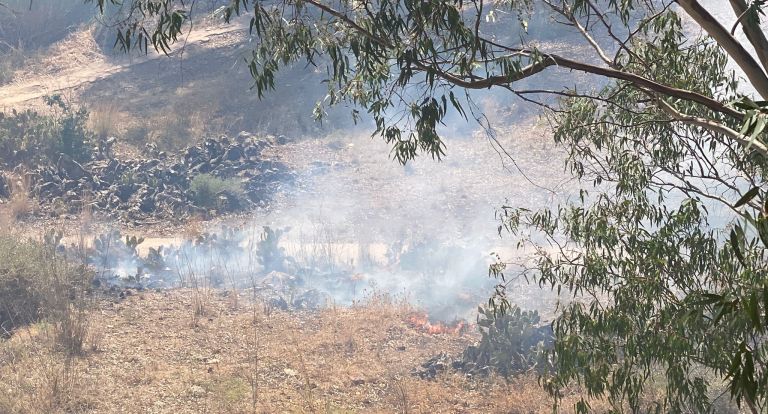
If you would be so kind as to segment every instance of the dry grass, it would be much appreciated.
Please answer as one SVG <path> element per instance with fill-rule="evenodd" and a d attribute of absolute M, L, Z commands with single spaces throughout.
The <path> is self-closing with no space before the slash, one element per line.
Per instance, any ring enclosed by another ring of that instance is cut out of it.
<path fill-rule="evenodd" d="M 111 102 L 101 103 L 102 104 L 92 105 L 88 108 L 89 112 L 88 121 L 88 128 L 99 138 L 104 139 L 111 136 L 116 136 L 120 135 L 124 128 L 124 124 L 128 115 L 120 111 L 116 104 Z"/>
<path fill-rule="evenodd" d="M 0 390 L 11 390 L 0 396 L 0 412 L 197 413 L 308 412 L 397 412 L 404 413 L 439 412 L 534 413 L 551 411 L 550 402 L 533 377 L 521 377 L 509 383 L 497 378 L 475 379 L 447 372 L 431 382 L 409 375 L 412 369 L 439 351 L 457 354 L 474 338 L 427 334 L 411 329 L 402 321 L 409 308 L 380 298 L 353 308 L 332 307 L 315 313 L 289 313 L 265 309 L 259 302 L 234 309 L 224 294 L 211 297 L 205 317 L 194 324 L 188 319 L 195 306 L 191 290 L 156 293 L 138 293 L 121 302 L 103 302 L 91 325 L 99 334 L 99 340 L 86 355 L 68 360 L 49 345 L 43 330 L 30 328 L 0 344 Z M 40 390 L 57 394 L 42 401 Z"/>
<path fill-rule="evenodd" d="M 106 58 L 102 53 L 94 37 L 94 31 L 90 28 L 84 28 L 72 32 L 64 38 L 50 46 L 47 51 L 42 51 L 34 60 L 29 62 L 22 70 L 17 71 L 14 77 L 15 82 L 27 79 L 33 79 L 40 82 L 50 80 L 62 75 L 72 76 L 86 68 L 92 68 L 104 62 Z"/>
<path fill-rule="evenodd" d="M 44 324 L 38 324 L 16 332 L 14 336 L 7 340 L 0 340 L 0 401 L 0 413 L 30 413 L 85 412 L 94 407 L 99 396 L 92 392 L 95 388 L 91 378 L 84 376 L 88 361 L 62 352 L 56 346 L 56 334 L 52 326 Z"/>
<path fill-rule="evenodd" d="M 167 109 L 160 114 L 151 114 L 128 121 L 122 117 L 121 122 L 120 135 L 126 142 L 139 147 L 148 142 L 155 143 L 161 150 L 176 150 L 194 144 L 209 135 L 214 135 L 227 130 L 227 126 L 220 115 L 220 106 L 217 101 L 218 95 L 212 92 L 206 98 L 201 100 L 200 96 L 188 96 L 182 92 L 185 88 L 179 88 L 176 93 L 167 95 L 168 102 L 163 104 Z M 118 114 L 122 113 L 120 108 L 113 105 L 112 110 Z"/>
<path fill-rule="evenodd" d="M 2 333 L 42 320 L 51 325 L 56 345 L 67 354 L 73 355 L 83 353 L 90 326 L 90 308 L 93 303 L 89 291 L 92 273 L 69 258 L 65 258 L 54 249 L 59 237 L 55 232 L 47 233 L 44 240 L 36 240 L 25 238 L 11 229 L 0 234 L 0 328 Z"/>
<path fill-rule="evenodd" d="M 4 205 L 0 206 L 0 220 L 7 225 L 11 225 L 17 220 L 25 217 L 32 213 L 36 205 L 31 198 L 30 192 L 31 182 L 29 178 L 23 174 L 18 174 L 8 173 L 5 178 L 9 186 L 10 194 L 8 201 Z"/>

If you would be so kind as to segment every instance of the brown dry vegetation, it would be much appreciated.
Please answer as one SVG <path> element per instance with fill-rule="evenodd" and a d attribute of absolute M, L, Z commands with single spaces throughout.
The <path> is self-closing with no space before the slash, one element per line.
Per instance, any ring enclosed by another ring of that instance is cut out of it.
<path fill-rule="evenodd" d="M 10 223 L 27 215 L 34 209 L 35 205 L 31 197 L 29 189 L 30 185 L 29 179 L 19 174 L 8 173 L 5 178 L 9 186 L 10 193 L 10 197 L 5 204 L 0 205 L 0 220 L 6 222 Z"/>
<path fill-rule="evenodd" d="M 241 298 L 237 308 L 233 297 L 217 291 L 208 296 L 203 319 L 193 317 L 193 291 L 139 292 L 120 302 L 105 300 L 93 311 L 87 352 L 81 357 L 67 357 L 51 345 L 50 327 L 42 323 L 17 331 L 10 339 L 0 341 L 0 413 L 87 412 L 114 413 L 377 412 L 484 412 L 527 413 L 550 412 L 550 401 L 532 376 L 523 376 L 508 382 L 498 378 L 469 378 L 461 374 L 443 373 L 434 381 L 422 380 L 409 373 L 440 350 L 455 355 L 474 340 L 473 336 L 430 335 L 411 328 L 405 322 L 409 307 L 379 297 L 351 308 L 330 307 L 315 313 L 284 313 Z M 566 407 L 572 404 L 574 396 L 566 396 Z"/>

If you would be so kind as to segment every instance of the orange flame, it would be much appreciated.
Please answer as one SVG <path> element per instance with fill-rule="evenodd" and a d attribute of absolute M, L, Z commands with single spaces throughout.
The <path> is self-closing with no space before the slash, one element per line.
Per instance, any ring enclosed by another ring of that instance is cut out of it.
<path fill-rule="evenodd" d="M 407 316 L 406 323 L 411 327 L 430 334 L 450 334 L 460 336 L 466 332 L 468 328 L 468 323 L 462 319 L 449 324 L 442 322 L 430 322 L 427 314 L 423 312 L 414 312 Z"/>

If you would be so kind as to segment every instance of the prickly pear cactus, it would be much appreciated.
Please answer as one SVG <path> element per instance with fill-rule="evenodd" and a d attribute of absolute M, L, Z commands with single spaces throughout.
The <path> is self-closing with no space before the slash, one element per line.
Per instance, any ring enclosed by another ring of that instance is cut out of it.
<path fill-rule="evenodd" d="M 504 315 L 496 315 L 492 309 L 479 307 L 477 325 L 481 338 L 478 343 L 467 348 L 463 353 L 462 360 L 464 369 L 470 371 L 487 372 L 492 370 L 504 376 L 508 376 L 530 370 L 545 371 L 551 367 L 546 350 L 551 346 L 554 339 L 550 325 L 540 326 L 540 318 L 537 311 L 522 311 L 519 307 L 512 305 Z"/>

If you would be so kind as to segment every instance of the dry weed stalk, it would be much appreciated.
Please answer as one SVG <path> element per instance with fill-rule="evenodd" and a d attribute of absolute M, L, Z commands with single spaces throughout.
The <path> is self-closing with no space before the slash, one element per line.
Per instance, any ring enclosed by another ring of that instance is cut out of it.
<path fill-rule="evenodd" d="M 94 305 L 95 298 L 88 291 L 92 276 L 91 271 L 88 267 L 87 260 L 86 234 L 81 228 L 77 236 L 77 243 L 70 247 L 80 262 L 75 268 L 71 262 L 75 257 L 58 257 L 57 247 L 61 239 L 62 232 L 50 233 L 46 237 L 45 243 L 50 245 L 52 257 L 52 285 L 49 290 L 51 297 L 49 302 L 53 304 L 52 317 L 52 322 L 56 328 L 57 342 L 70 355 L 78 355 L 85 352 L 87 342 L 90 337 L 91 319 L 90 312 Z M 86 218 L 90 215 L 86 212 L 82 217 Z"/>
<path fill-rule="evenodd" d="M 180 264 L 177 270 L 181 286 L 190 288 L 192 292 L 192 326 L 198 326 L 200 318 L 206 314 L 209 302 L 210 302 L 212 293 L 211 279 L 212 275 L 210 268 L 206 269 L 204 274 L 200 274 L 198 258 L 190 256 L 186 250 L 182 250 L 180 260 Z"/>
<path fill-rule="evenodd" d="M 92 385 L 87 379 L 80 357 L 62 351 L 57 341 L 58 335 L 56 326 L 46 323 L 38 323 L 16 331 L 14 337 L 6 342 L 0 342 L 0 388 L 5 389 L 0 395 L 0 413 L 26 413 L 41 414 L 65 412 L 78 412 L 92 405 Z"/>
<path fill-rule="evenodd" d="M 32 185 L 30 176 L 26 174 L 26 171 L 22 170 L 16 173 L 11 173 L 6 175 L 6 181 L 9 185 L 10 197 L 5 207 L 4 219 L 10 226 L 16 221 L 27 216 L 34 211 L 34 204 L 31 196 L 30 191 Z"/>
<path fill-rule="evenodd" d="M 224 278 L 230 285 L 230 289 L 224 292 L 230 301 L 230 308 L 236 311 L 239 307 L 239 300 L 238 283 L 236 267 L 237 264 L 234 259 L 224 256 L 221 251 L 217 250 L 215 251 L 216 261 L 216 268 L 221 270 L 223 272 Z"/>
<path fill-rule="evenodd" d="M 57 360 L 56 355 L 48 355 L 39 359 L 38 372 L 38 376 L 42 379 L 37 400 L 35 405 L 39 410 L 39 412 L 60 412 L 64 408 L 70 405 L 70 401 L 74 400 L 81 391 L 80 383 L 82 375 L 77 365 L 71 356 L 66 356 L 61 360 Z"/>
<path fill-rule="evenodd" d="M 409 414 L 409 406 L 408 393 L 401 380 L 395 379 L 395 387 L 396 403 L 399 413 L 405 414 Z"/>
<path fill-rule="evenodd" d="M 98 138 L 102 139 L 119 134 L 123 119 L 123 115 L 119 110 L 116 104 L 110 102 L 97 104 L 93 108 L 89 108 L 88 127 Z"/>
<path fill-rule="evenodd" d="M 258 404 L 260 395 L 259 390 L 259 368 L 260 356 L 259 352 L 260 342 L 260 335 L 258 330 L 260 323 L 255 302 L 252 304 L 251 335 L 247 339 L 247 344 L 248 370 L 246 376 L 250 386 L 251 396 L 251 409 L 255 412 Z"/>
<path fill-rule="evenodd" d="M 317 412 L 312 389 L 312 385 L 309 372 L 306 365 L 303 352 L 299 346 L 298 342 L 295 336 L 293 338 L 293 344 L 296 350 L 296 355 L 297 355 L 299 364 L 301 377 L 303 378 L 302 390 L 301 395 L 307 408 L 308 412 L 313 413 Z"/>

